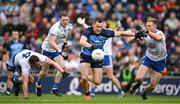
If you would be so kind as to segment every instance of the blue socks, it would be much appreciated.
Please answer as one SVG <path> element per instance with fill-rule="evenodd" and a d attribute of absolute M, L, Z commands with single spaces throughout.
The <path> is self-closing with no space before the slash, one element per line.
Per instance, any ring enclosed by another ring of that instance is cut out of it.
<path fill-rule="evenodd" d="M 124 91 L 120 88 L 118 90 L 119 95 L 120 94 Z"/>
<path fill-rule="evenodd" d="M 54 81 L 52 89 L 58 89 L 58 87 L 59 83 L 55 83 Z"/>
<path fill-rule="evenodd" d="M 93 86 L 91 89 L 91 93 L 94 93 L 95 95 L 95 88 Z"/>

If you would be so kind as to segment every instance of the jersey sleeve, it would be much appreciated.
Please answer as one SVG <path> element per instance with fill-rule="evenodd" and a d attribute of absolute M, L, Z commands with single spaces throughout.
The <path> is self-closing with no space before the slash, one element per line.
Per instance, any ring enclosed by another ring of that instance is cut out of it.
<path fill-rule="evenodd" d="M 83 33 L 84 36 L 87 37 L 89 36 L 90 32 L 90 28 L 86 28 Z"/>
<path fill-rule="evenodd" d="M 114 37 L 115 35 L 115 34 L 114 30 L 106 29 L 101 30 L 103 31 L 103 35 L 104 33 L 106 37 Z"/>
<path fill-rule="evenodd" d="M 162 31 L 158 32 L 161 33 L 163 38 L 164 41 L 166 37 L 165 36 L 163 32 Z"/>
<path fill-rule="evenodd" d="M 57 36 L 58 32 L 58 31 L 55 26 L 54 24 L 50 29 L 49 31 L 52 36 L 53 33 L 53 35 Z"/>
<path fill-rule="evenodd" d="M 37 53 L 35 53 L 38 58 L 39 58 L 40 62 L 45 63 L 45 60 L 46 62 L 47 57 L 41 54 Z"/>
<path fill-rule="evenodd" d="M 71 24 L 70 23 L 68 31 L 71 32 L 73 29 L 73 25 Z"/>

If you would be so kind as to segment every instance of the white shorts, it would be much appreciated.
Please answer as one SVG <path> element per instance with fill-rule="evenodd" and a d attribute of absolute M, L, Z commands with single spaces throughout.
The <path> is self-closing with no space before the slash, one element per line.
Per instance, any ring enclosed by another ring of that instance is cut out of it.
<path fill-rule="evenodd" d="M 103 68 L 106 68 L 113 67 L 112 56 L 113 55 L 105 55 L 104 57 L 103 64 Z"/>

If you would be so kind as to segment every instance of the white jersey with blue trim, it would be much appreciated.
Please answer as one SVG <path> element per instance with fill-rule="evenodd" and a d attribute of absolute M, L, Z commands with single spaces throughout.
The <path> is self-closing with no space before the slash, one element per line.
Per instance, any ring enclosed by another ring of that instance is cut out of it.
<path fill-rule="evenodd" d="M 154 61 L 158 61 L 162 60 L 167 57 L 166 44 L 165 40 L 165 36 L 163 32 L 159 30 L 157 30 L 156 34 L 158 35 L 159 33 L 163 34 L 163 39 L 161 41 L 157 41 L 153 39 L 148 35 L 147 37 L 143 38 L 147 47 L 146 56 L 152 60 Z"/>
<path fill-rule="evenodd" d="M 112 38 L 108 38 L 110 39 L 107 39 L 103 47 L 105 55 L 112 55 Z"/>
<path fill-rule="evenodd" d="M 57 22 L 51 26 L 51 27 L 47 36 L 44 41 L 42 45 L 42 49 L 49 52 L 54 52 L 58 51 L 53 48 L 52 47 L 50 44 L 49 40 L 50 36 L 55 35 L 56 37 L 56 42 L 60 50 L 62 50 L 62 47 L 64 42 L 68 35 L 69 34 L 70 34 L 73 28 L 72 24 L 69 23 L 66 27 L 63 27 L 60 23 L 60 21 Z"/>
<path fill-rule="evenodd" d="M 36 52 L 35 52 L 28 50 L 24 50 L 22 51 L 15 56 L 14 66 L 15 65 L 20 65 L 21 67 L 22 75 L 29 75 L 29 74 L 32 70 L 31 71 L 31 67 L 29 63 L 29 58 L 33 55 L 37 56 L 39 58 L 40 62 L 44 63 L 45 62 L 47 57 L 43 55 Z"/>

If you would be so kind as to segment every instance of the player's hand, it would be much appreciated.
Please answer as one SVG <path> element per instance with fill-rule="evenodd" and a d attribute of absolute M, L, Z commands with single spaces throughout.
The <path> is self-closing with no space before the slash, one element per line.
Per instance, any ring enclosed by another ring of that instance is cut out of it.
<path fill-rule="evenodd" d="M 149 32 L 148 31 L 140 30 L 136 32 L 135 35 L 136 40 L 137 38 L 141 40 L 142 40 L 142 37 L 147 37 L 147 34 L 145 34 Z"/>
<path fill-rule="evenodd" d="M 91 47 L 93 50 L 99 48 L 95 45 L 91 45 Z"/>
<path fill-rule="evenodd" d="M 62 50 L 61 55 L 63 58 L 65 60 L 69 58 L 67 53 L 63 51 Z"/>
<path fill-rule="evenodd" d="M 78 17 L 77 19 L 77 23 L 81 24 L 81 25 L 85 24 L 85 18 Z"/>

